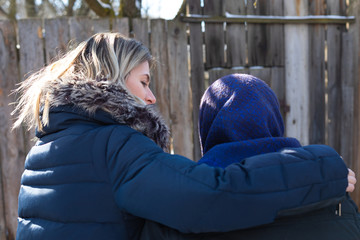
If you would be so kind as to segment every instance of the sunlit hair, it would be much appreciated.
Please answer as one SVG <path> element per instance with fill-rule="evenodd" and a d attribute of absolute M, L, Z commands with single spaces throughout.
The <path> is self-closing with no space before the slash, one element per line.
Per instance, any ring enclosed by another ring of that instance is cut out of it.
<path fill-rule="evenodd" d="M 94 35 L 86 41 L 79 44 L 75 49 L 70 51 L 58 60 L 31 75 L 21 83 L 19 88 L 14 93 L 20 93 L 20 97 L 13 113 L 18 113 L 18 119 L 14 124 L 13 128 L 19 127 L 23 122 L 30 127 L 37 126 L 39 130 L 48 124 L 50 103 L 47 96 L 47 89 L 52 82 L 61 80 L 61 82 L 85 79 L 105 79 L 111 83 L 119 85 L 124 89 L 126 89 L 125 81 L 131 70 L 140 64 L 146 61 L 152 66 L 154 61 L 148 49 L 141 43 L 133 39 L 125 37 L 118 33 L 99 33 Z M 143 101 L 132 94 L 128 91 L 131 96 L 137 101 L 143 103 Z M 40 108 L 43 107 L 42 112 L 42 116 L 40 121 Z"/>

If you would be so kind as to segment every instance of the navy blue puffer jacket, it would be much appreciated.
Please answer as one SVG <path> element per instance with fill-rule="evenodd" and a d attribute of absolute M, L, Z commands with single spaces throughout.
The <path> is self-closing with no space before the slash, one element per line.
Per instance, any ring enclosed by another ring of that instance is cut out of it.
<path fill-rule="evenodd" d="M 59 87 L 52 102 L 58 103 L 51 107 L 49 123 L 42 131 L 37 133 L 39 140 L 29 153 L 26 160 L 19 196 L 19 211 L 17 239 L 47 239 L 56 240 L 87 239 L 136 239 L 143 225 L 145 218 L 188 233 L 229 231 L 272 222 L 279 211 L 298 207 L 343 196 L 347 185 L 347 169 L 343 161 L 335 151 L 325 146 L 311 146 L 255 156 L 231 165 L 225 169 L 211 167 L 204 164 L 198 164 L 181 156 L 166 153 L 151 139 L 144 135 L 150 135 L 148 129 L 141 130 L 141 123 L 127 124 L 137 127 L 139 132 L 126 125 L 131 119 L 121 121 L 113 111 L 103 111 L 101 106 L 90 113 L 79 100 L 72 99 L 70 94 L 64 94 L 66 100 L 60 101 Z M 97 101 L 88 98 L 90 108 Z M 101 102 L 102 107 L 108 103 Z M 135 108 L 130 111 L 140 111 Z"/>

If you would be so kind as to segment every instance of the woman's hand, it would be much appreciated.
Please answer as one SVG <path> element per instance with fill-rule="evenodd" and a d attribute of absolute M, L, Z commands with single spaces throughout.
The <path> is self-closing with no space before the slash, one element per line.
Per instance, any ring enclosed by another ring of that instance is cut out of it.
<path fill-rule="evenodd" d="M 355 188 L 355 185 L 357 181 L 355 175 L 355 174 L 351 169 L 347 169 L 349 170 L 348 177 L 348 185 L 346 189 L 346 192 L 353 192 Z"/>

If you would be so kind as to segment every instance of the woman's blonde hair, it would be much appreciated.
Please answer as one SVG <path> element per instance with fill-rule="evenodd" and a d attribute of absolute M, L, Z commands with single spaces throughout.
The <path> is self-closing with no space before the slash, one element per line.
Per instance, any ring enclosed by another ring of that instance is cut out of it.
<path fill-rule="evenodd" d="M 86 41 L 79 44 L 75 49 L 70 51 L 63 57 L 30 76 L 20 84 L 20 86 L 14 93 L 21 93 L 13 114 L 19 112 L 18 120 L 14 123 L 14 128 L 18 127 L 23 123 L 27 124 L 30 128 L 33 126 L 37 126 L 39 130 L 48 124 L 50 103 L 47 99 L 47 92 L 48 87 L 51 83 L 60 79 L 63 82 L 68 80 L 85 79 L 105 79 L 111 83 L 119 85 L 124 89 L 126 89 L 125 81 L 130 72 L 133 68 L 146 61 L 152 66 L 154 62 L 149 50 L 141 43 L 133 39 L 125 37 L 118 33 L 99 33 L 94 35 Z M 140 102 L 142 101 L 130 93 L 128 93 Z M 40 108 L 42 108 L 42 116 L 40 121 Z"/>

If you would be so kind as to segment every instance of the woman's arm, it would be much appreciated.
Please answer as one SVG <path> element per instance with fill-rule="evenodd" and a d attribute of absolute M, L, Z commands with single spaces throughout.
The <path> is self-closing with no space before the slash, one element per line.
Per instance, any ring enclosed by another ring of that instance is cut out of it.
<path fill-rule="evenodd" d="M 210 167 L 204 164 L 198 164 L 179 155 L 172 155 L 165 153 L 149 139 L 139 133 L 134 133 L 120 144 L 117 140 L 123 138 L 123 133 L 115 131 L 109 142 L 108 170 L 112 181 L 116 200 L 120 208 L 133 215 L 152 220 L 176 229 L 182 232 L 219 232 L 251 227 L 272 222 L 280 210 L 295 208 L 345 195 L 348 170 L 339 155 L 330 147 L 319 145 L 287 150 L 277 153 L 264 154 L 249 158 L 223 169 Z"/>

